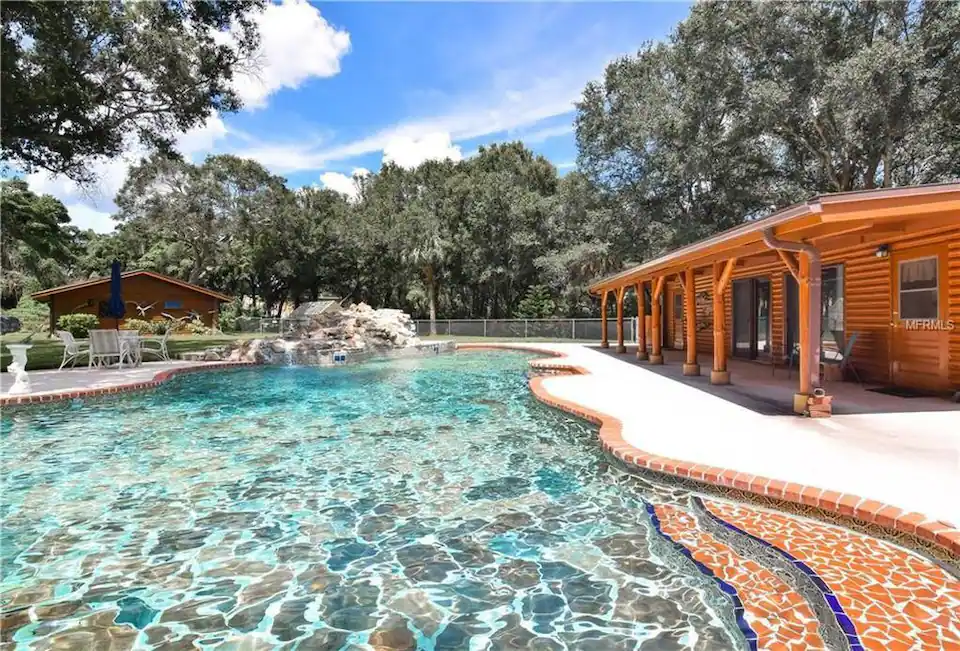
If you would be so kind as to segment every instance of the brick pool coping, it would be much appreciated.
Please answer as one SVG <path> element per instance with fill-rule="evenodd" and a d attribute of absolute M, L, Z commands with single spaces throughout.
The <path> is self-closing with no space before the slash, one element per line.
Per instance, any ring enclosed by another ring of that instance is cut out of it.
<path fill-rule="evenodd" d="M 24 406 L 68 400 L 90 398 L 122 393 L 126 393 L 154 388 L 169 380 L 175 376 L 197 372 L 256 365 L 252 362 L 212 362 L 201 364 L 162 370 L 153 375 L 152 379 L 93 388 L 81 389 L 74 388 L 47 392 L 22 395 L 12 395 L 0 396 L 0 407 Z"/>
<path fill-rule="evenodd" d="M 855 519 L 891 532 L 911 535 L 932 543 L 953 556 L 960 557 L 960 529 L 946 521 L 932 521 L 921 513 L 904 511 L 898 507 L 846 493 L 774 479 L 743 472 L 650 454 L 630 444 L 622 437 L 622 421 L 609 415 L 552 395 L 543 384 L 544 376 L 530 377 L 530 390 L 539 401 L 600 426 L 599 437 L 602 448 L 627 466 L 667 474 L 718 487 L 743 491 L 758 496 L 819 509 L 842 517 Z M 520 344 L 458 343 L 457 350 L 512 350 L 553 356 L 553 358 L 530 360 L 529 365 L 537 370 L 590 376 L 588 369 L 562 361 L 566 356 L 564 352 Z"/>

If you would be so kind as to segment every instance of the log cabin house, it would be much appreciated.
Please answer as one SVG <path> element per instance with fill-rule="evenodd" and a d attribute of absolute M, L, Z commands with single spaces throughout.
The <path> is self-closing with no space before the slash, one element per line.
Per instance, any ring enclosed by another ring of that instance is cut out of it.
<path fill-rule="evenodd" d="M 744 224 L 591 284 L 589 292 L 601 298 L 605 348 L 608 300 L 616 301 L 618 349 L 623 354 L 623 300 L 627 291 L 637 292 L 639 319 L 637 357 L 651 364 L 663 364 L 663 347 L 685 350 L 684 375 L 700 375 L 697 353 L 712 353 L 711 384 L 729 384 L 728 357 L 794 366 L 800 373 L 793 408 L 798 414 L 829 415 L 830 403 L 821 386 L 824 369 L 821 354 L 838 358 L 851 343 L 849 359 L 863 382 L 945 395 L 960 389 L 960 182 L 823 195 Z"/>
<path fill-rule="evenodd" d="M 126 319 L 158 320 L 165 319 L 165 314 L 177 319 L 196 315 L 206 326 L 217 328 L 220 303 L 233 301 L 231 297 L 175 278 L 149 271 L 136 270 L 121 273 L 122 284 L 121 295 L 126 305 Z M 104 310 L 110 295 L 110 276 L 74 283 L 37 292 L 31 295 L 35 300 L 47 303 L 50 309 L 50 332 L 55 331 L 58 318 L 64 314 L 85 313 L 101 316 L 100 327 L 105 328 L 115 328 L 115 319 L 103 317 Z"/>

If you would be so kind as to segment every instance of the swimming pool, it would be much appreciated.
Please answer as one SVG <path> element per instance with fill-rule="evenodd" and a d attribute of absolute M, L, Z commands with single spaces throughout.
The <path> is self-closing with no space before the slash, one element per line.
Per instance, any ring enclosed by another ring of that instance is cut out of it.
<path fill-rule="evenodd" d="M 591 650 L 673 649 L 722 650 L 755 648 L 764 635 L 743 578 L 722 573 L 729 557 L 702 555 L 703 549 L 733 549 L 747 559 L 763 546 L 724 521 L 751 515 L 708 506 L 684 491 L 642 480 L 609 465 L 596 442 L 596 429 L 537 403 L 527 389 L 527 354 L 480 352 L 331 369 L 257 368 L 181 377 L 152 392 L 9 414 L 3 416 L 3 570 L 0 593 L 5 639 L 20 648 L 236 648 L 477 650 L 482 649 Z M 858 648 L 859 638 L 844 631 L 845 611 L 833 612 L 817 581 L 791 566 L 785 584 L 815 605 L 798 615 L 800 632 L 832 648 Z"/>

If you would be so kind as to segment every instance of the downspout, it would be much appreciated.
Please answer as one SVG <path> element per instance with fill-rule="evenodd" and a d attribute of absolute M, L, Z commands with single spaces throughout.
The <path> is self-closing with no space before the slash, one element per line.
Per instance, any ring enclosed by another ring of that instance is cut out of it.
<path fill-rule="evenodd" d="M 808 352 L 812 361 L 809 370 L 809 385 L 811 389 L 811 395 L 816 390 L 821 388 L 819 371 L 822 335 L 821 331 L 822 291 L 822 267 L 820 251 L 812 245 L 805 243 L 778 239 L 774 234 L 772 228 L 767 228 L 762 231 L 764 243 L 771 249 L 795 252 L 799 255 L 805 254 L 809 262 L 807 278 L 809 289 L 809 304 L 812 309 L 808 310 L 808 320 L 807 327 L 813 350 Z"/>

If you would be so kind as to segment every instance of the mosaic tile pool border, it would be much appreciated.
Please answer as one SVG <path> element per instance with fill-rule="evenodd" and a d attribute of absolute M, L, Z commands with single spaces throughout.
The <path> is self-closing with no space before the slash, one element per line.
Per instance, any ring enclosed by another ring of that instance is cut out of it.
<path fill-rule="evenodd" d="M 847 639 L 848 646 L 853 651 L 863 651 L 863 645 L 850 618 L 843 608 L 833 591 L 811 567 L 791 554 L 786 550 L 746 531 L 727 521 L 712 511 L 706 508 L 700 498 L 693 498 L 700 508 L 700 512 L 727 529 L 746 537 L 772 550 L 781 555 L 792 565 L 804 573 L 817 588 L 828 605 L 832 613 Z"/>
<path fill-rule="evenodd" d="M 155 374 L 152 379 L 115 385 L 83 389 L 68 389 L 64 390 L 13 396 L 0 396 L 0 408 L 23 407 L 75 399 L 85 399 L 115 394 L 134 392 L 154 388 L 176 376 L 190 373 L 231 368 L 253 366 L 253 362 L 212 362 L 199 365 L 162 370 Z"/>
<path fill-rule="evenodd" d="M 656 512 L 655 508 L 650 502 L 645 502 L 645 508 L 655 531 L 678 551 L 697 567 L 700 572 L 714 580 L 722 592 L 732 601 L 737 625 L 744 637 L 751 651 L 758 651 L 758 635 L 745 618 L 745 606 L 736 588 L 725 580 L 706 565 L 695 558 L 689 549 L 663 530 L 660 519 Z"/>
<path fill-rule="evenodd" d="M 928 548 L 924 543 L 931 543 L 953 560 L 960 560 L 960 529 L 948 522 L 932 520 L 920 513 L 904 511 L 898 507 L 850 494 L 692 462 L 650 454 L 628 443 L 622 436 L 622 424 L 617 418 L 552 395 L 543 385 L 543 376 L 532 376 L 530 380 L 530 388 L 536 398 L 547 405 L 565 411 L 599 426 L 599 438 L 603 449 L 628 467 L 689 479 L 696 483 L 739 491 L 779 502 L 807 507 L 816 514 L 816 510 L 876 527 L 894 535 L 898 543 L 913 547 Z M 533 369 L 550 373 L 589 375 L 588 369 L 564 362 L 566 355 L 558 351 L 532 346 L 502 343 L 458 343 L 457 350 L 510 350 L 546 355 L 544 359 L 530 360 Z M 919 545 L 914 544 L 902 534 L 915 538 Z"/>

